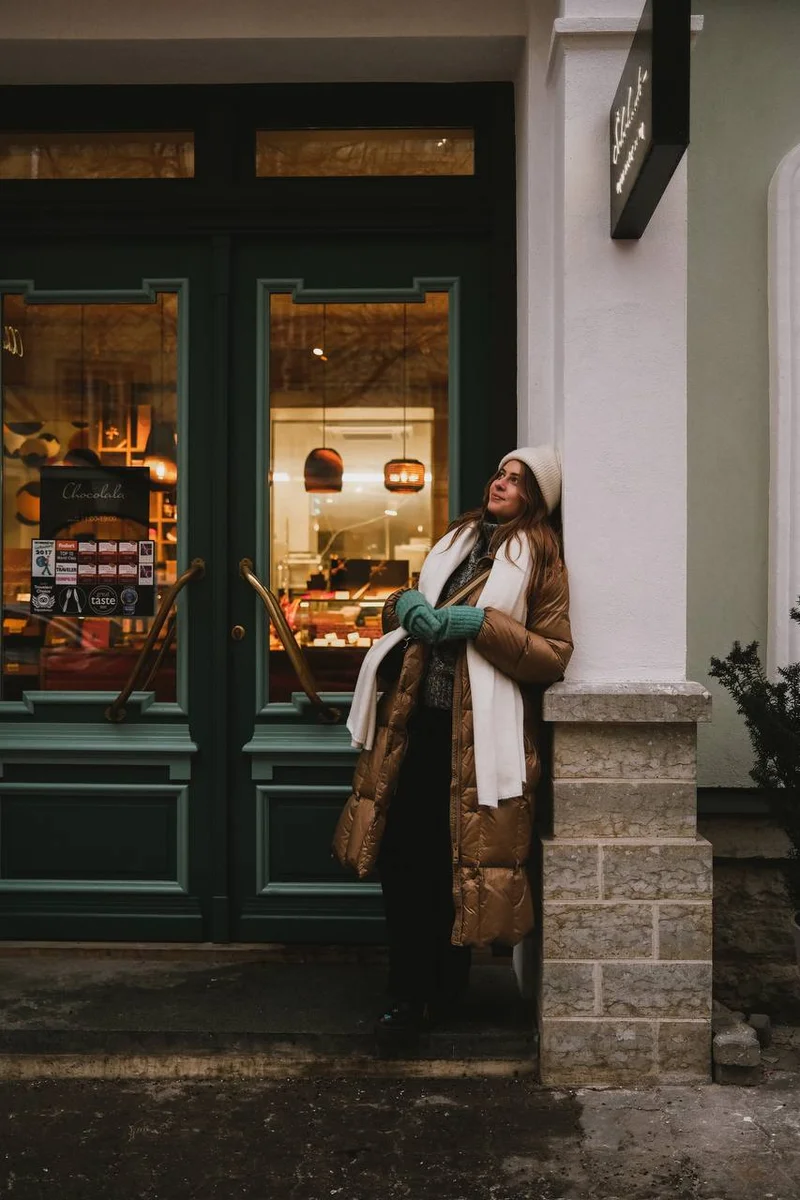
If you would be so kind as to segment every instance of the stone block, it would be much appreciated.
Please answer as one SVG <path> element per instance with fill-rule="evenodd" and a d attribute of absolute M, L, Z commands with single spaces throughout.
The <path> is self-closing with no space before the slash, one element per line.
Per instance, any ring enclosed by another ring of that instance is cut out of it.
<path fill-rule="evenodd" d="M 590 963 L 575 963 L 544 960 L 542 967 L 542 976 L 541 1009 L 543 1017 L 591 1016 L 595 1011 L 595 993 L 594 966 Z"/>
<path fill-rule="evenodd" d="M 553 749 L 553 779 L 655 779 L 693 782 L 696 775 L 696 729 L 693 724 L 641 725 L 616 725 L 564 724 L 555 726 Z"/>
<path fill-rule="evenodd" d="M 658 905 L 658 959 L 712 959 L 712 907 L 710 902 L 694 904 L 680 904 L 662 903 Z"/>
<path fill-rule="evenodd" d="M 669 964 L 649 963 L 602 963 L 602 1011 L 604 1015 L 618 1017 L 646 1017 L 711 1018 L 712 963 L 694 963 L 674 962 Z"/>
<path fill-rule="evenodd" d="M 694 783 L 653 780 L 575 780 L 558 779 L 553 784 L 553 831 L 556 837 L 634 837 L 639 838 L 696 837 L 696 788 Z"/>
<path fill-rule="evenodd" d="M 711 1053 L 711 1029 L 708 1020 L 694 1021 L 690 1020 L 680 1021 L 662 1020 L 657 1025 L 658 1045 L 658 1076 L 662 1083 L 682 1083 L 705 1082 L 710 1079 L 712 1062 Z"/>
<path fill-rule="evenodd" d="M 771 1022 L 769 1015 L 764 1013 L 751 1013 L 748 1019 L 748 1024 L 756 1033 L 761 1048 L 766 1050 L 771 1044 L 772 1039 Z"/>
<path fill-rule="evenodd" d="M 715 1034 L 713 1040 L 713 1061 L 717 1064 L 742 1067 L 754 1067 L 761 1063 L 761 1050 L 756 1031 L 746 1023 L 738 1023 Z"/>
<path fill-rule="evenodd" d="M 581 899 L 600 900 L 599 862 L 599 849 L 597 845 L 581 845 L 563 844 L 544 838 L 542 867 L 543 875 L 543 894 L 546 899 Z"/>
<path fill-rule="evenodd" d="M 648 904 L 570 904 L 546 901 L 543 913 L 543 953 L 545 959 L 577 960 L 653 958 L 653 927 L 652 906 Z"/>
<path fill-rule="evenodd" d="M 712 899 L 712 856 L 710 844 L 703 839 L 687 840 L 679 842 L 645 842 L 630 844 L 605 845 L 602 850 L 603 899 L 651 900 L 668 899 Z"/>
<path fill-rule="evenodd" d="M 608 723 L 655 722 L 667 723 L 709 721 L 711 714 L 711 697 L 701 684 L 694 682 L 667 684 L 642 682 L 594 683 L 564 681 L 550 687 L 545 693 L 543 711 L 545 719 L 552 722 Z"/>
<path fill-rule="evenodd" d="M 759 1086 L 763 1081 L 763 1069 L 761 1065 L 749 1067 L 715 1063 L 713 1070 L 714 1082 L 719 1085 L 742 1086 Z"/>
<path fill-rule="evenodd" d="M 656 1041 L 655 1022 L 639 1022 L 588 1020 L 561 1021 L 544 1019 L 541 1024 L 540 1076 L 545 1085 L 628 1085 L 654 1077 L 656 1064 Z"/>

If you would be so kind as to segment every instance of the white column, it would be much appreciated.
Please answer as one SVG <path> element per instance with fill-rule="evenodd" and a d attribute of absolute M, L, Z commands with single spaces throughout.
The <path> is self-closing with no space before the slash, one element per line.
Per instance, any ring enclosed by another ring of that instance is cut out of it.
<path fill-rule="evenodd" d="M 609 234 L 608 114 L 641 6 L 639 0 L 561 0 L 560 15 L 548 23 L 549 62 L 545 68 L 544 5 L 532 3 L 528 51 L 520 76 L 518 125 L 525 144 L 520 152 L 520 304 L 520 436 L 533 442 L 554 439 L 563 452 L 565 539 L 571 582 L 576 652 L 569 669 L 572 682 L 652 681 L 675 682 L 686 678 L 686 382 L 687 196 L 684 159 L 640 242 L 613 242 Z"/>

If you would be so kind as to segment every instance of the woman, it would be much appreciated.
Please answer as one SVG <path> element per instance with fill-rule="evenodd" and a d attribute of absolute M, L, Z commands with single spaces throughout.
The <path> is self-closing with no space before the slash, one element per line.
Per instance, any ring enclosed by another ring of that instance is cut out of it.
<path fill-rule="evenodd" d="M 561 499 L 561 473 L 557 452 L 549 446 L 516 449 L 505 457 L 486 488 L 482 506 L 460 517 L 427 555 L 418 588 L 395 593 L 384 605 L 384 635 L 369 651 L 360 673 L 348 724 L 355 745 L 363 748 L 355 772 L 352 793 L 339 820 L 333 846 L 338 859 L 364 878 L 377 867 L 383 890 L 389 942 L 389 1004 L 375 1025 L 380 1046 L 405 1045 L 436 1010 L 457 1000 L 467 983 L 470 946 L 519 942 L 533 927 L 533 911 L 526 868 L 532 831 L 533 792 L 541 771 L 535 741 L 538 688 L 562 678 L 572 651 L 567 578 L 553 515 Z M 403 659 L 396 679 L 388 678 L 399 653 Z M 384 692 L 377 704 L 378 680 Z"/>

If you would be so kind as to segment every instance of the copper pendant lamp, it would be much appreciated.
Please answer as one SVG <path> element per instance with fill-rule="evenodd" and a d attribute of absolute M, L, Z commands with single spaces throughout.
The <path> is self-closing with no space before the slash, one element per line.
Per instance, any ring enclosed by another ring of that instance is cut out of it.
<path fill-rule="evenodd" d="M 307 493 L 338 493 L 342 492 L 343 476 L 343 460 L 337 450 L 326 446 L 327 371 L 326 321 L 327 305 L 323 304 L 323 312 L 321 353 L 317 355 L 323 367 L 322 388 L 322 446 L 312 449 L 307 456 L 304 465 L 304 488 Z"/>
<path fill-rule="evenodd" d="M 425 486 L 425 468 L 423 463 L 417 459 L 408 457 L 406 453 L 407 421 L 407 305 L 403 304 L 403 345 L 402 368 L 403 420 L 403 458 L 393 458 L 384 464 L 384 486 L 390 493 L 402 495 L 419 493 Z"/>

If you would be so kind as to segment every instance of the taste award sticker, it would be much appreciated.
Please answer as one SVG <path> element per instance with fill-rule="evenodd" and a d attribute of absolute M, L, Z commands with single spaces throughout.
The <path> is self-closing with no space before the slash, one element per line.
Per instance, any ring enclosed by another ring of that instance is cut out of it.
<path fill-rule="evenodd" d="M 89 595 L 89 607 L 94 614 L 102 617 L 111 615 L 117 607 L 117 595 L 116 590 L 109 586 L 103 585 L 99 585 L 92 590 Z"/>

